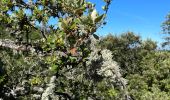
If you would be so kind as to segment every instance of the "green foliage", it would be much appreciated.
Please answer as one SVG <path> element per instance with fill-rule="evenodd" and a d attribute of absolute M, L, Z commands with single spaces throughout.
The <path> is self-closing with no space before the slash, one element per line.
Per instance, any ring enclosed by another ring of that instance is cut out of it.
<path fill-rule="evenodd" d="M 168 46 L 170 45 L 170 35 L 169 37 L 170 33 L 170 15 L 169 13 L 166 17 L 166 19 L 162 25 L 163 33 L 166 34 L 164 40 L 166 41 L 162 43 L 162 45 L 163 47 Z"/>
<path fill-rule="evenodd" d="M 33 0 L 1 0 L 0 3 L 0 80 L 0 98 L 8 100 L 19 99 L 24 100 L 39 100 L 45 98 L 45 100 L 49 100 L 53 98 L 63 100 L 67 99 L 80 100 L 123 100 L 129 98 L 136 100 L 169 100 L 170 96 L 170 77 L 169 73 L 170 69 L 170 53 L 166 51 L 160 51 L 156 50 L 157 46 L 156 42 L 149 39 L 144 41 L 139 38 L 141 37 L 136 35 L 132 32 L 128 32 L 118 36 L 109 35 L 103 38 L 98 42 L 92 39 L 94 38 L 98 40 L 100 39 L 95 33 L 100 26 L 105 24 L 104 20 L 105 20 L 111 0 L 104 0 L 105 5 L 102 8 L 104 12 L 99 14 L 95 8 L 95 4 L 88 2 L 85 0 Z M 164 33 L 170 34 L 169 14 L 163 26 Z M 51 18 L 53 18 L 58 22 L 50 26 L 48 24 Z M 169 44 L 169 38 L 167 36 L 165 45 Z M 128 79 L 128 84 L 127 82 L 124 78 Z M 4 43 L 5 40 L 9 40 L 8 41 Z"/>
<path fill-rule="evenodd" d="M 113 55 L 113 60 L 117 62 L 123 70 L 123 75 L 132 74 L 137 73 L 135 72 L 140 72 L 140 63 L 142 59 L 142 57 L 156 49 L 157 46 L 155 42 L 150 40 L 142 41 L 139 36 L 136 35 L 132 32 L 128 32 L 119 36 L 115 36 L 111 35 L 111 34 L 107 36 L 102 39 L 100 44 L 102 48 L 106 48 L 112 51 Z"/>
<path fill-rule="evenodd" d="M 161 51 L 161 52 L 159 51 L 149 54 L 146 55 L 141 62 L 141 73 L 138 73 L 134 75 L 130 75 L 127 77 L 129 80 L 129 90 L 133 98 L 135 98 L 141 100 L 147 100 L 147 98 L 151 98 L 155 100 L 169 100 L 169 96 L 170 90 L 169 85 L 170 79 L 169 81 L 170 76 L 169 78 L 170 62 L 169 63 L 170 59 L 169 60 L 170 53 Z"/>
<path fill-rule="evenodd" d="M 156 50 L 157 46 L 156 42 L 153 41 L 149 39 L 144 41 L 141 40 L 140 37 L 131 32 L 127 32 L 126 34 L 123 34 L 119 36 L 107 35 L 109 36 L 104 37 L 100 43 L 101 48 L 106 48 L 111 50 L 113 54 L 113 57 L 114 61 L 117 61 L 121 68 L 122 72 L 124 76 L 128 81 L 128 92 L 132 99 L 137 100 L 151 100 L 149 99 L 156 100 L 169 100 L 169 84 L 170 78 L 168 72 L 169 74 L 170 58 L 170 53 L 167 51 L 160 51 Z"/>

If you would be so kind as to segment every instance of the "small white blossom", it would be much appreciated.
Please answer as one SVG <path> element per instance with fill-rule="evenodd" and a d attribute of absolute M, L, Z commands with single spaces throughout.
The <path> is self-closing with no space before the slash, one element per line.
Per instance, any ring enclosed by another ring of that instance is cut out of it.
<path fill-rule="evenodd" d="M 96 17 L 97 19 L 98 14 L 96 9 L 93 9 L 92 14 L 91 12 L 91 17 L 93 21 L 94 24 Z"/>

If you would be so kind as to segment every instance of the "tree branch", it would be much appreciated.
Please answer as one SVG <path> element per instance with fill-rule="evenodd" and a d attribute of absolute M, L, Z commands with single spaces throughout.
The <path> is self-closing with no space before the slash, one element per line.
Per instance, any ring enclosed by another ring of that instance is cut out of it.
<path fill-rule="evenodd" d="M 31 46 L 25 45 L 21 44 L 23 45 L 17 45 L 14 41 L 7 39 L 0 39 L 0 47 L 9 48 L 14 50 L 25 51 L 33 51 L 34 53 L 35 49 L 30 45 Z"/>

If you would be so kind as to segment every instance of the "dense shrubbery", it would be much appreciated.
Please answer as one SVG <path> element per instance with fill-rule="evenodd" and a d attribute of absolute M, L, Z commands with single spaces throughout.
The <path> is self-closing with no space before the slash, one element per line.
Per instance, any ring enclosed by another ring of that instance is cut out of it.
<path fill-rule="evenodd" d="M 151 98 L 155 100 L 168 100 L 170 97 L 170 84 L 169 86 L 170 78 L 170 74 L 169 76 L 170 68 L 170 53 L 161 51 L 156 51 L 150 54 L 145 55 L 147 56 L 143 56 L 143 58 L 141 62 L 140 63 L 141 68 L 141 73 L 137 73 L 129 75 L 127 78 L 128 80 L 129 78 L 129 83 L 128 88 L 130 93 L 134 99 L 143 100 L 147 100 L 150 98 L 151 100 Z"/>
<path fill-rule="evenodd" d="M 157 100 L 167 100 L 170 98 L 169 89 L 170 91 L 169 84 L 170 78 L 168 72 L 169 74 L 170 68 L 170 52 L 166 51 L 160 51 L 156 49 L 157 45 L 154 41 L 150 40 L 143 41 L 137 36 L 133 33 L 132 32 L 128 32 L 121 35 L 122 36 L 117 36 L 109 35 L 103 38 L 100 44 L 104 49 L 106 48 L 111 50 L 113 55 L 113 59 L 118 63 L 122 71 L 121 71 L 123 75 L 128 81 L 128 92 L 132 99 L 139 100 L 148 100 L 152 99 Z"/>
<path fill-rule="evenodd" d="M 0 98 L 7 100 L 19 99 L 30 100 L 34 99 L 39 100 L 61 100 L 65 99 L 74 100 L 131 100 L 168 100 L 170 97 L 170 77 L 169 73 L 170 69 L 170 52 L 157 50 L 157 43 L 149 39 L 144 41 L 132 32 L 125 33 L 119 36 L 109 35 L 100 39 L 97 35 L 94 34 L 98 27 L 105 24 L 104 20 L 106 16 L 111 0 L 104 0 L 106 5 L 103 7 L 104 13 L 99 15 L 95 9 L 95 5 L 85 0 L 34 0 L 36 1 L 28 0 L 27 2 L 20 0 L 4 0 L 0 2 L 0 81 Z M 58 21 L 57 26 L 48 26 L 48 20 L 53 17 Z M 164 28 L 168 33 L 169 26 L 168 19 L 164 24 Z M 168 41 L 163 44 L 167 45 Z"/>
<path fill-rule="evenodd" d="M 120 66 L 123 72 L 122 72 L 125 78 L 127 74 L 134 74 L 140 72 L 141 70 L 140 65 L 139 67 L 141 60 L 142 62 L 143 56 L 144 56 L 153 51 L 156 50 L 157 44 L 153 41 L 149 40 L 149 39 L 145 41 L 142 41 L 139 36 L 136 35 L 132 32 L 128 32 L 121 35 L 122 36 L 117 36 L 109 35 L 103 38 L 100 43 L 101 47 L 105 49 L 106 48 L 112 51 L 113 55 L 113 60 L 119 63 Z"/>

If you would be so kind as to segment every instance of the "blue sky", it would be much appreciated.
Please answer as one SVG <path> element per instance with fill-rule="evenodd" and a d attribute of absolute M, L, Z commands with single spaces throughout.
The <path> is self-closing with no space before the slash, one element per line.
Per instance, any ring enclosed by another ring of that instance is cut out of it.
<path fill-rule="evenodd" d="M 143 39 L 150 38 L 154 40 L 159 42 L 159 43 L 163 41 L 162 37 L 163 38 L 164 37 L 161 33 L 161 25 L 163 21 L 164 21 L 166 16 L 170 11 L 170 0 L 113 0 L 108 13 L 107 20 L 106 18 L 107 23 L 104 27 L 99 29 L 97 32 L 97 34 L 101 36 L 106 35 L 109 33 L 115 34 L 118 35 L 124 32 L 131 31 L 132 31 L 141 36 L 142 38 Z M 96 5 L 96 6 L 100 13 L 103 2 L 102 0 L 88 0 L 97 4 Z"/>

